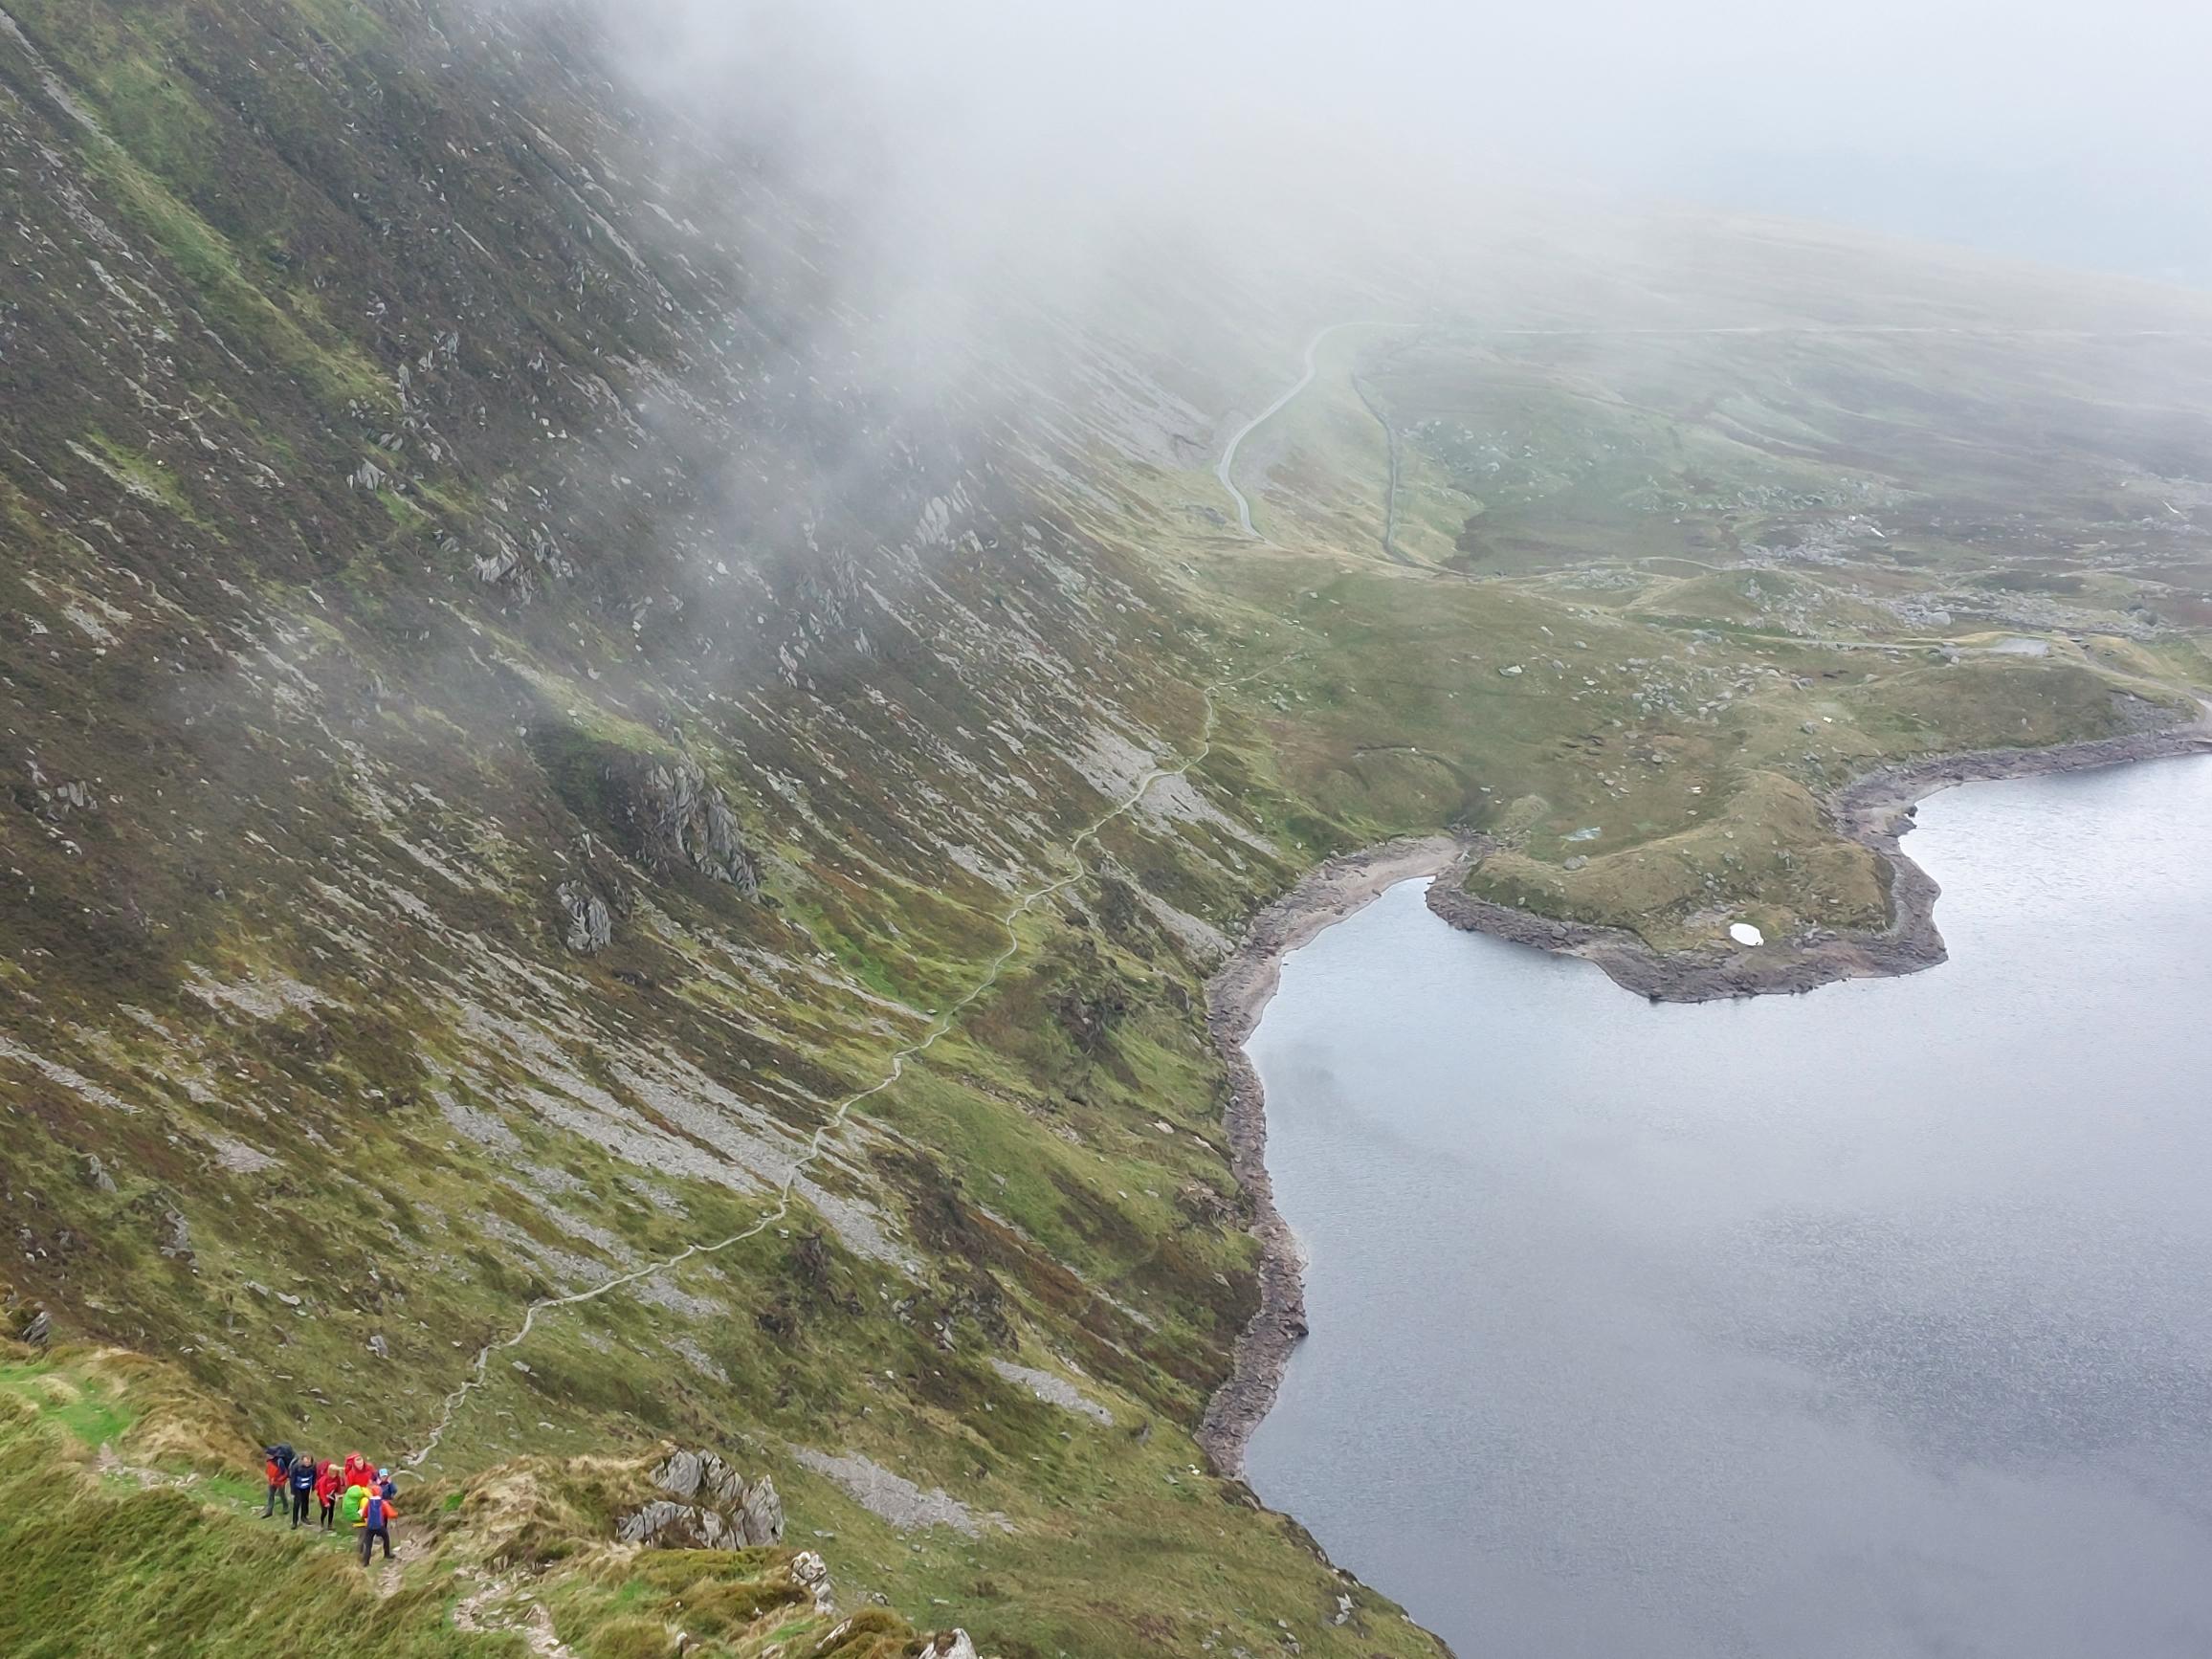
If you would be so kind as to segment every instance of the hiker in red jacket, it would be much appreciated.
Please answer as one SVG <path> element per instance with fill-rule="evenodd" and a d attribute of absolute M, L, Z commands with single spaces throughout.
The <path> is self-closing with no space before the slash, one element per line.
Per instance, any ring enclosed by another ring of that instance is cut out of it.
<path fill-rule="evenodd" d="M 338 1464 L 325 1459 L 319 1465 L 314 1489 L 315 1494 L 320 1504 L 320 1524 L 322 1530 L 335 1531 L 335 1510 L 337 1497 L 342 1488 L 341 1472 Z"/>

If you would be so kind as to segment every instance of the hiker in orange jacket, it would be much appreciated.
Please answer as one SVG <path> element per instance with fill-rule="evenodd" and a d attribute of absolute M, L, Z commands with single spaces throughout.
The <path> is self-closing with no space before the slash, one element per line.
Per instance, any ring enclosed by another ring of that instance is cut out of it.
<path fill-rule="evenodd" d="M 292 1448 L 285 1442 L 265 1449 L 265 1474 L 267 1482 L 267 1497 L 263 1518 L 270 1518 L 274 1515 L 278 1496 L 284 1492 L 294 1456 Z"/>

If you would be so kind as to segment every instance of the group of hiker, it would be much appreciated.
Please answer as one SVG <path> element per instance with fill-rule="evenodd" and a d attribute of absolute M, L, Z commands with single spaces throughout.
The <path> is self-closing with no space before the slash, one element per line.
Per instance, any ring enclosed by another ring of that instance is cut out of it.
<path fill-rule="evenodd" d="M 315 1459 L 283 1442 L 265 1448 L 268 1491 L 263 1518 L 275 1516 L 280 1501 L 288 1501 L 294 1530 L 307 1521 L 310 1497 L 319 1502 L 321 1530 L 337 1532 L 340 1526 L 360 1531 L 362 1564 L 368 1564 L 374 1544 L 381 1542 L 386 1559 L 391 1559 L 390 1523 L 398 1515 L 393 1505 L 396 1490 L 388 1469 L 375 1466 L 359 1452 L 348 1452 L 342 1462 Z"/>

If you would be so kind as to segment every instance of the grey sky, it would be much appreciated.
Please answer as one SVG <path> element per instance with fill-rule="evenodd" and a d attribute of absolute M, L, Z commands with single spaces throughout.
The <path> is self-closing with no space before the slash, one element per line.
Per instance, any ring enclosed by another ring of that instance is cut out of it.
<path fill-rule="evenodd" d="M 2074 263 L 2212 281 L 2211 6 L 2178 0 L 1559 0 L 1540 6 L 1407 0 L 629 0 L 614 11 L 656 73 L 726 90 L 744 85 L 827 133 L 864 118 L 911 182 L 929 180 L 931 208 L 956 213 L 1064 188 L 1096 196 L 1170 194 L 1228 158 L 1268 153 L 1409 168 L 1436 165 L 1521 184 L 1558 178 L 1845 221 Z M 886 155 L 830 144 L 821 161 L 872 177 Z"/>

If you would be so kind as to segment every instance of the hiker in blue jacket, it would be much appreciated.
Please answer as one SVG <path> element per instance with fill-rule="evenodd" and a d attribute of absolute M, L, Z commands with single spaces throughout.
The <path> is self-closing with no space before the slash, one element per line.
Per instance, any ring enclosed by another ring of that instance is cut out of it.
<path fill-rule="evenodd" d="M 309 1500 L 316 1487 L 318 1471 L 313 1457 L 301 1454 L 295 1457 L 289 1468 L 287 1481 L 291 1498 L 292 1527 L 295 1531 L 307 1519 Z"/>
<path fill-rule="evenodd" d="M 388 1523 L 397 1515 L 390 1500 L 381 1489 L 370 1489 L 362 1506 L 362 1517 L 358 1525 L 362 1529 L 361 1559 L 365 1569 L 370 1563 L 372 1543 L 381 1540 L 385 1559 L 388 1560 L 392 1556 Z"/>

